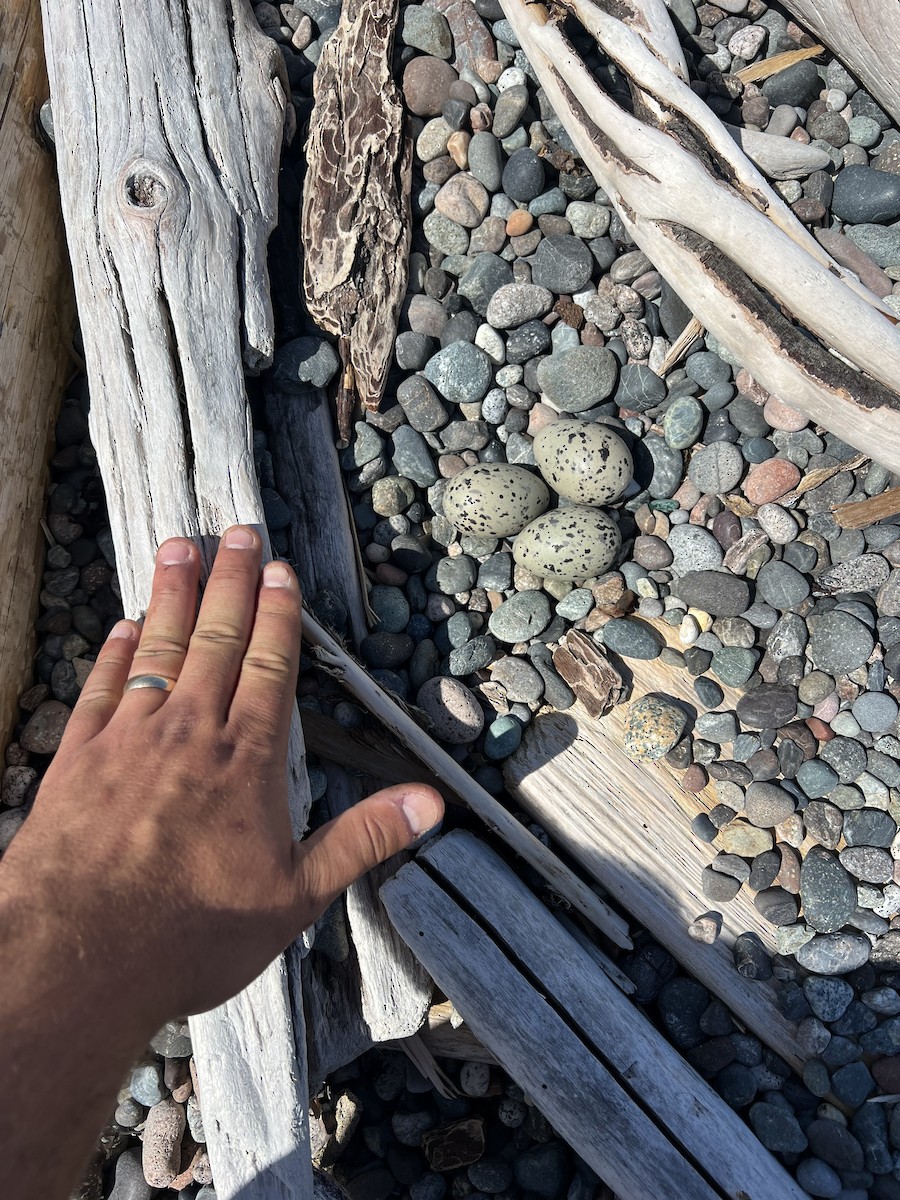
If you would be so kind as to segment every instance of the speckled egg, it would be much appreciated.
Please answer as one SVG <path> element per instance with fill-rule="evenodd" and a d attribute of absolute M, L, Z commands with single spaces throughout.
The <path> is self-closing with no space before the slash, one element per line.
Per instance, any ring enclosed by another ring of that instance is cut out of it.
<path fill-rule="evenodd" d="M 510 537 L 516 535 L 545 510 L 549 503 L 549 491 L 541 478 L 524 467 L 502 463 L 483 463 L 465 469 L 453 478 L 446 489 L 443 500 L 444 515 L 462 532 L 498 537 Z"/>
<path fill-rule="evenodd" d="M 611 429 L 601 424 L 575 420 L 558 420 L 540 429 L 534 440 L 533 450 L 538 467 L 547 484 L 561 496 L 580 504 L 599 505 L 616 500 L 622 495 L 633 476 L 633 459 L 630 451 L 621 437 Z"/>
<path fill-rule="evenodd" d="M 513 545 L 513 555 L 516 563 L 540 577 L 549 576 L 569 581 L 594 577 L 608 570 L 614 561 L 621 544 L 621 537 L 617 526 L 609 516 L 599 509 L 583 505 L 573 505 L 546 513 L 534 520 L 517 536 Z"/>

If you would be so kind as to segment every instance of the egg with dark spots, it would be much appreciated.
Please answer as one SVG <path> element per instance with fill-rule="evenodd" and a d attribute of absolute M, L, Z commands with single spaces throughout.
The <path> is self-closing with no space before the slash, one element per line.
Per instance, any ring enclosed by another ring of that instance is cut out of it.
<path fill-rule="evenodd" d="M 585 579 L 603 574 L 613 565 L 621 545 L 621 537 L 615 522 L 602 510 L 584 505 L 573 505 L 545 513 L 534 520 L 517 536 L 513 545 L 513 556 L 516 563 L 540 577 L 551 577 L 569 581 Z"/>
<path fill-rule="evenodd" d="M 539 476 L 523 467 L 504 463 L 483 463 L 469 467 L 452 478 L 443 496 L 444 516 L 463 532 L 492 537 L 512 537 L 545 511 L 550 501 L 549 490 Z"/>
<path fill-rule="evenodd" d="M 631 452 L 621 437 L 608 426 L 576 420 L 558 420 L 540 429 L 534 440 L 533 451 L 540 472 L 547 484 L 561 496 L 578 504 L 601 505 L 619 499 L 631 481 L 634 468 Z"/>

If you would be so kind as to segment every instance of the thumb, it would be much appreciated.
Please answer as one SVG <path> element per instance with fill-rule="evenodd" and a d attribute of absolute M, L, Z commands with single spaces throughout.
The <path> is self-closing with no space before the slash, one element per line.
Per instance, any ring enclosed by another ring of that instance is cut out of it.
<path fill-rule="evenodd" d="M 438 792 L 425 785 L 400 784 L 377 792 L 318 829 L 313 835 L 294 846 L 294 870 L 298 905 L 305 925 L 311 923 L 351 884 L 368 871 L 437 828 L 443 816 L 444 804 Z"/>

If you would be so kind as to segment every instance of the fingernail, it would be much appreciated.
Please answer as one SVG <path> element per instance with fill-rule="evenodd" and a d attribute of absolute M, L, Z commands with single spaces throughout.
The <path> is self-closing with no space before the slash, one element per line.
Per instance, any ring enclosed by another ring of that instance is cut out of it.
<path fill-rule="evenodd" d="M 229 548 L 243 549 L 252 548 L 257 545 L 257 539 L 255 533 L 248 528 L 241 526 L 237 526 L 228 530 L 225 535 L 223 541 L 225 546 Z"/>
<path fill-rule="evenodd" d="M 442 809 L 430 793 L 409 792 L 401 797 L 401 806 L 414 837 L 420 839 L 438 830 L 442 817 Z"/>
<path fill-rule="evenodd" d="M 264 567 L 262 578 L 262 584 L 266 587 L 288 587 L 291 583 L 291 572 L 282 564 L 278 562 L 271 562 Z"/>
<path fill-rule="evenodd" d="M 163 565 L 179 565 L 188 562 L 192 556 L 193 548 L 192 543 L 183 539 L 174 539 L 163 543 L 158 552 L 158 562 Z"/>
<path fill-rule="evenodd" d="M 108 635 L 108 640 L 113 639 L 117 639 L 136 640 L 137 633 L 132 624 L 126 620 L 120 620 L 113 626 Z"/>

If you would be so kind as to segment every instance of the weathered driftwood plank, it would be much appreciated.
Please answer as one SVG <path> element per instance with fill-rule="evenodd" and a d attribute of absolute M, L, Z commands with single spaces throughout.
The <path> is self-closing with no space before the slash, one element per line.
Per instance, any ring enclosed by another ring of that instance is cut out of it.
<path fill-rule="evenodd" d="M 418 1031 L 426 1019 L 432 993 L 431 981 L 402 941 L 385 915 L 377 890 L 409 857 L 402 852 L 349 887 L 344 898 L 347 924 L 352 946 L 351 957 L 358 976 L 358 1006 L 369 1045 L 382 1041 L 407 1037 Z M 330 764 L 325 768 L 328 779 L 327 803 L 332 817 L 338 816 L 380 785 L 370 776 L 350 776 L 347 771 Z M 358 1052 L 330 1065 L 326 1074 L 358 1056 Z M 340 1038 L 340 1030 L 331 1030 L 327 1036 Z"/>
<path fill-rule="evenodd" d="M 475 783 L 467 772 L 437 745 L 308 612 L 304 620 L 304 636 L 320 663 L 338 677 L 347 690 L 419 757 L 499 836 L 598 929 L 623 949 L 631 946 L 626 923 L 602 901 L 546 847 L 516 820 L 501 804 Z"/>
<path fill-rule="evenodd" d="M 677 1145 L 683 1148 L 725 1195 L 751 1200 L 767 1200 L 771 1197 L 798 1200 L 804 1195 L 736 1114 L 603 974 L 585 951 L 489 848 L 468 833 L 453 832 L 424 850 L 420 857 L 437 876 L 438 882 L 458 891 L 477 913 L 479 922 L 535 980 L 613 1074 L 626 1081 L 638 1102 Z M 494 1021 L 505 1020 L 503 1009 L 497 1010 Z M 425 925 L 426 940 L 432 931 Z"/>
<path fill-rule="evenodd" d="M 323 47 L 314 80 L 315 105 L 310 120 L 301 232 L 304 260 L 304 292 L 310 314 L 321 327 L 338 336 L 343 367 L 337 409 L 339 436 L 345 445 L 349 440 L 352 410 L 358 397 L 366 409 L 377 409 L 383 393 L 392 356 L 397 317 L 405 293 L 411 229 L 411 142 L 404 130 L 403 105 L 391 72 L 391 54 L 399 0 L 345 0 L 338 29 Z"/>
<path fill-rule="evenodd" d="M 137 617 L 147 605 L 156 546 L 169 535 L 193 535 L 210 560 L 221 530 L 237 521 L 265 526 L 254 470 L 242 363 L 255 370 L 272 360 L 273 334 L 265 264 L 266 242 L 275 220 L 277 173 L 286 88 L 279 48 L 260 33 L 242 0 L 177 0 L 173 4 L 136 6 L 103 0 L 85 6 L 45 0 L 43 10 L 61 192 L 92 397 L 91 432 L 105 484 L 125 612 Z M 309 1196 L 313 1187 L 307 1137 L 304 1033 L 291 1015 L 283 961 L 279 960 L 235 1000 L 193 1022 L 195 1050 L 207 1098 L 204 1113 L 219 1197 Z M 294 719 L 288 768 L 289 800 L 295 833 L 303 832 L 309 803 L 299 719 Z"/>
<path fill-rule="evenodd" d="M 574 1149 L 624 1200 L 643 1200 L 658 1193 L 663 1179 L 668 1193 L 691 1200 L 742 1196 L 742 1200 L 801 1199 L 802 1194 L 747 1130 L 728 1136 L 741 1123 L 678 1056 L 604 976 L 571 939 L 501 861 L 474 838 L 453 834 L 445 851 L 439 842 L 423 854 L 428 872 L 415 863 L 405 866 L 381 891 L 391 918 L 478 1037 Z M 724 1132 L 731 1162 L 720 1165 L 715 1156 Z M 477 919 L 467 914 L 452 897 L 459 892 Z"/>
<path fill-rule="evenodd" d="M 900 25 L 895 0 L 786 0 L 785 6 L 808 29 L 835 52 L 847 68 L 860 79 L 873 96 L 896 120 L 900 122 L 900 78 L 896 66 L 900 58 Z"/>
<path fill-rule="evenodd" d="M 351 522 L 351 515 L 335 446 L 332 424 L 325 392 L 311 387 L 298 393 L 266 391 L 265 406 L 276 485 L 292 514 L 288 532 L 289 555 L 308 603 L 322 590 L 331 591 L 348 607 L 350 636 L 357 645 L 368 632 L 363 584 Z"/>
<path fill-rule="evenodd" d="M 16 716 L 18 696 L 30 682 L 37 598 L 44 547 L 39 521 L 46 501 L 48 444 L 69 364 L 74 305 L 52 156 L 36 136 L 36 115 L 48 92 L 38 7 L 26 0 L 4 0 L 0 17 L 0 580 L 0 744 L 6 744 Z"/>
<path fill-rule="evenodd" d="M 808 1056 L 797 1044 L 794 1025 L 780 1015 L 771 983 L 745 980 L 735 970 L 731 947 L 742 932 L 755 932 L 770 951 L 776 950 L 772 929 L 757 912 L 746 889 L 722 909 L 722 932 L 713 946 L 698 943 L 687 934 L 688 924 L 711 907 L 699 888 L 701 872 L 714 855 L 714 849 L 692 838 L 690 819 L 718 802 L 711 785 L 696 797 L 681 789 L 678 773 L 662 760 L 635 765 L 622 750 L 627 703 L 594 720 L 577 704 L 565 712 L 540 713 L 526 733 L 521 749 L 508 761 L 505 772 L 508 788 L 525 809 L 635 918 L 763 1040 L 797 1068 Z M 635 664 L 631 702 L 652 691 L 676 698 L 693 713 L 697 700 L 684 674 L 655 661 Z M 674 630 L 657 621 L 656 628 L 674 641 Z M 737 693 L 727 690 L 724 707 L 733 708 Z"/>
<path fill-rule="evenodd" d="M 582 158 L 613 201 L 626 228 L 702 322 L 771 392 L 787 397 L 808 416 L 893 469 L 900 469 L 900 401 L 895 390 L 900 366 L 900 337 L 896 316 L 885 312 L 880 300 L 827 258 L 711 113 L 645 41 L 646 30 L 669 18 L 641 6 L 622 8 L 623 21 L 585 0 L 564 0 L 637 89 L 646 122 L 626 112 L 598 86 L 543 5 L 519 0 L 500 1 L 548 97 Z M 699 146 L 710 166 L 692 151 Z M 883 356 L 884 368 L 874 363 L 873 355 Z"/>

